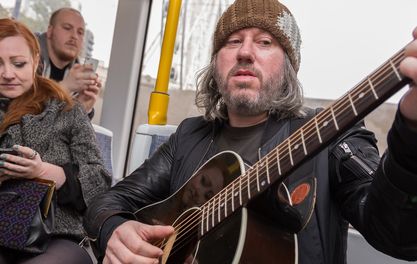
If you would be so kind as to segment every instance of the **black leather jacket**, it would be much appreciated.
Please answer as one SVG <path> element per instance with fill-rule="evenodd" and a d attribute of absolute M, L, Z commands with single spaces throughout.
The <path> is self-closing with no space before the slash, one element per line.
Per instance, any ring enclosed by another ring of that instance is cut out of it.
<path fill-rule="evenodd" d="M 299 264 L 312 263 L 346 263 L 346 243 L 348 220 L 376 248 L 392 256 L 410 260 L 417 260 L 417 197 L 412 195 L 417 195 L 417 167 L 413 163 L 417 158 L 417 133 L 410 131 L 403 123 L 398 113 L 388 138 L 389 151 L 383 155 L 381 161 L 376 147 L 374 134 L 365 129 L 360 122 L 317 156 L 318 164 L 315 169 L 317 180 L 317 197 L 314 212 L 307 226 L 298 234 L 299 252 Z M 200 166 L 217 152 L 213 142 L 221 126 L 221 122 L 208 122 L 199 117 L 187 119 L 180 124 L 175 134 L 170 137 L 169 141 L 161 146 L 153 156 L 129 176 L 115 186 L 107 193 L 98 197 L 88 210 L 85 220 L 85 227 L 89 237 L 95 239 L 100 256 L 104 253 L 106 244 L 113 230 L 127 219 L 135 219 L 133 213 L 142 207 L 167 198 L 182 186 Z M 289 134 L 289 122 L 270 117 L 265 130 L 260 151 L 261 157 L 272 149 Z M 415 186 L 409 187 L 412 182 L 416 182 Z"/>

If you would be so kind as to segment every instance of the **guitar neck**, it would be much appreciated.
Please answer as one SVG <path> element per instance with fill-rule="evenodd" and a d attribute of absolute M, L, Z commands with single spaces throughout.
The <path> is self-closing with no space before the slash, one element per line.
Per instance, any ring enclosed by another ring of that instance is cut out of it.
<path fill-rule="evenodd" d="M 327 146 L 338 136 L 343 133 L 404 86 L 411 81 L 399 73 L 399 65 L 404 56 L 404 48 L 393 56 L 371 74 L 364 79 L 356 86 L 326 109 L 322 111 L 261 159 L 244 174 L 238 177 L 225 188 L 201 206 L 202 212 L 200 235 L 203 235 L 225 219 L 237 209 L 245 205 L 253 198 L 264 191 L 272 184 L 276 182 L 281 182 L 304 161 L 315 155 Z"/>

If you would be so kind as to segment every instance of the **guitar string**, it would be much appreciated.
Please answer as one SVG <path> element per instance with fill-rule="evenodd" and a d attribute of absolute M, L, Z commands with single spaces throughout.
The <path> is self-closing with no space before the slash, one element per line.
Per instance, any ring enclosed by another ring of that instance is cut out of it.
<path fill-rule="evenodd" d="M 234 194 L 233 193 L 231 199 L 227 195 L 227 190 L 229 186 L 234 185 L 237 179 L 245 185 L 240 189 L 245 190 L 247 186 L 245 183 L 247 182 L 249 186 L 254 186 L 253 182 L 258 182 L 259 176 L 250 178 L 251 173 L 255 171 L 254 169 L 257 165 L 257 170 L 267 168 L 264 166 L 258 167 L 264 163 L 262 160 L 258 161 L 255 165 L 249 172 L 244 174 L 236 179 L 225 188 L 214 196 L 204 204 L 200 208 L 207 208 L 207 215 L 206 219 L 213 218 L 218 211 L 219 210 L 212 210 L 212 206 L 216 206 L 216 199 L 218 199 L 220 205 L 224 208 L 230 204 L 229 202 L 233 199 Z M 349 95 L 351 96 L 354 95 L 355 101 L 352 100 L 352 103 L 358 102 L 356 95 L 366 92 L 372 92 L 369 88 L 369 84 L 366 84 L 366 79 L 350 92 L 341 97 L 341 99 L 332 106 L 334 111 L 340 110 L 340 108 L 348 109 L 352 109 L 351 101 L 347 100 Z M 180 234 L 177 240 L 183 240 L 189 237 L 187 234 L 189 230 L 199 226 L 199 221 L 202 211 L 198 210 L 196 212 L 192 213 L 183 220 L 187 221 L 179 222 L 179 226 L 174 226 L 175 229 L 187 230 L 184 234 Z M 375 77 L 375 79 L 386 76 L 386 72 L 392 72 L 392 66 L 385 63 L 384 65 L 375 71 L 375 76 L 370 75 L 366 78 Z M 312 138 L 309 132 L 316 130 L 315 124 L 318 120 L 317 119 L 314 123 L 312 118 L 303 128 L 306 127 L 305 131 L 307 131 L 302 134 L 308 135 L 307 140 Z M 397 71 L 398 69 L 399 60 L 403 57 L 403 50 L 399 51 L 391 60 L 394 64 Z M 300 134 L 300 132 L 296 131 L 285 141 L 292 142 L 295 140 L 299 141 L 300 137 L 294 134 Z M 287 157 L 289 153 L 284 140 L 277 148 L 280 154 L 280 146 L 284 145 L 285 152 L 282 153 L 286 154 L 279 157 L 283 158 Z M 320 117 L 319 121 L 327 121 L 329 113 L 325 114 L 329 109 L 327 111 L 323 111 L 321 116 L 320 114 L 315 117 Z M 382 83 L 385 79 L 379 81 L 373 81 L 373 85 L 377 86 Z M 176 249 L 182 245 L 175 243 L 173 249 L 178 250 Z M 272 151 L 265 156 L 275 156 L 274 151 Z M 259 173 L 263 175 L 266 171 L 265 169 Z M 242 206 L 239 202 L 237 208 L 239 208 Z M 249 177 L 248 181 L 244 179 L 245 177 Z M 163 243 L 162 241 L 162 246 L 166 246 Z M 226 194 L 222 192 L 226 190 Z M 222 197 L 226 197 L 226 200 L 222 198 Z M 210 212 L 213 211 L 214 215 Z M 257 176 L 259 174 L 258 170 Z M 187 235 L 187 237 L 183 236 Z"/>

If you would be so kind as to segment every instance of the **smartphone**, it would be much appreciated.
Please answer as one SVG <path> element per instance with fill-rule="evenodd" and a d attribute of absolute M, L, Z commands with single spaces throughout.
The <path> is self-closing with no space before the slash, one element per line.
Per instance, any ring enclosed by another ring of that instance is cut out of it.
<path fill-rule="evenodd" d="M 86 59 L 85 57 L 84 65 L 89 64 L 93 66 L 93 68 L 92 66 L 94 72 L 96 72 L 99 62 L 99 60 L 93 58 L 87 57 Z"/>
<path fill-rule="evenodd" d="M 22 155 L 18 152 L 18 151 L 12 148 L 0 148 L 0 154 L 8 154 L 18 156 Z"/>

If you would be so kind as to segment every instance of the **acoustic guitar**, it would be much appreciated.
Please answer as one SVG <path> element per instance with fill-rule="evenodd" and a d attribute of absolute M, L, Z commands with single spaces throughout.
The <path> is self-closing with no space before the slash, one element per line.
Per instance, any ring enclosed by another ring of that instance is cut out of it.
<path fill-rule="evenodd" d="M 175 193 L 167 199 L 143 208 L 134 213 L 138 221 L 150 224 L 172 225 L 176 232 L 168 239 L 154 243 L 165 251 L 160 263 L 192 263 L 196 264 L 217 263 L 271 263 L 290 264 L 297 263 L 297 237 L 281 230 L 272 223 L 248 209 L 247 204 L 274 183 L 282 183 L 286 177 L 305 161 L 316 154 L 396 92 L 411 81 L 399 73 L 399 65 L 404 56 L 404 49 L 402 49 L 366 78 L 330 106 L 315 116 L 251 167 L 246 170 L 239 155 L 230 151 L 220 153 L 209 160 Z"/>

